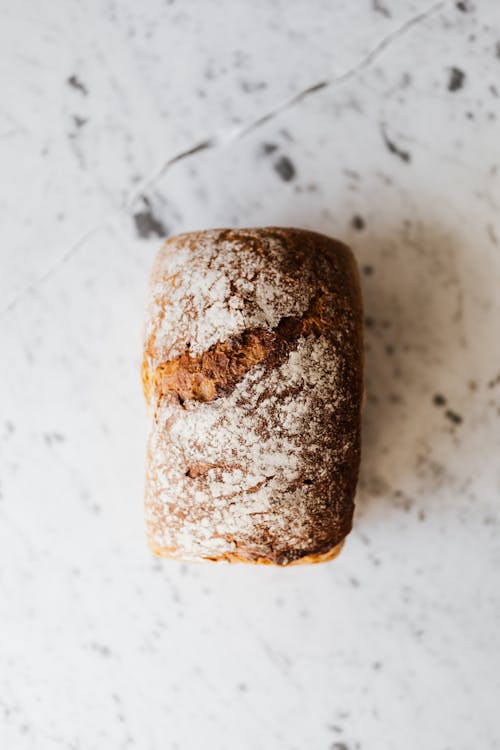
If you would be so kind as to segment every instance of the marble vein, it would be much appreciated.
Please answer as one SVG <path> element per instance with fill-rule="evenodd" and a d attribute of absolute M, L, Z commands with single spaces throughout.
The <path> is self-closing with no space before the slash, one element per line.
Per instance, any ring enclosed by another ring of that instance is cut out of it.
<path fill-rule="evenodd" d="M 424 22 L 431 16 L 447 4 L 447 0 L 440 0 L 424 11 L 412 16 L 395 29 L 386 35 L 365 55 L 341 74 L 328 77 L 313 83 L 279 104 L 274 108 L 237 128 L 218 135 L 213 134 L 174 155 L 169 157 L 144 180 L 125 203 L 125 208 L 130 208 L 144 191 L 151 187 L 170 170 L 172 166 L 185 159 L 193 157 L 201 152 L 226 146 L 238 140 L 287 111 L 293 108 L 307 98 L 328 88 L 339 86 L 354 78 L 377 61 L 387 50 L 391 46 L 405 35 L 412 29 Z"/>
<path fill-rule="evenodd" d="M 62 254 L 54 261 L 48 265 L 44 272 L 17 292 L 5 306 L 0 313 L 0 322 L 8 316 L 27 296 L 35 291 L 42 284 L 48 280 L 76 254 L 95 234 L 106 226 L 110 220 L 109 218 L 94 225 L 81 234 L 79 238 Z"/>
<path fill-rule="evenodd" d="M 326 89 L 339 86 L 353 79 L 376 62 L 390 47 L 410 31 L 427 20 L 431 16 L 447 4 L 446 0 L 441 0 L 421 12 L 412 16 L 395 29 L 386 35 L 365 55 L 341 74 L 332 76 L 311 84 L 277 106 L 248 123 L 218 135 L 214 134 L 203 139 L 169 157 L 144 180 L 111 216 L 88 229 L 58 258 L 36 279 L 29 283 L 16 294 L 0 312 L 0 322 L 30 294 L 50 278 L 77 253 L 85 246 L 86 242 L 100 230 L 107 226 L 112 217 L 121 213 L 130 214 L 137 200 L 146 190 L 150 188 L 174 166 L 183 160 L 190 159 L 205 151 L 220 148 L 239 140 L 297 105 L 306 99 Z"/>

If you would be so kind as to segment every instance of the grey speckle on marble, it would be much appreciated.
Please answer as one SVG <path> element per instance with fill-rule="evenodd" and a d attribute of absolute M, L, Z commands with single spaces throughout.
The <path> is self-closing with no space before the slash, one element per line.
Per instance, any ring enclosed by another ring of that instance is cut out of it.
<path fill-rule="evenodd" d="M 200 749 L 445 750 L 499 750 L 500 640 L 500 295 L 500 3 L 484 0 L 462 2 L 277 0 L 271 3 L 132 0 L 23 2 L 1 8 L 0 122 L 2 270 L 0 277 L 0 748 L 8 750 Z M 148 275 L 162 236 L 204 227 L 292 224 L 324 232 L 350 242 L 359 261 L 365 300 L 367 401 L 364 417 L 364 450 L 354 529 L 340 558 L 331 564 L 285 570 L 176 564 L 153 560 L 145 548 L 142 515 L 145 421 L 139 378 L 141 336 Z"/>

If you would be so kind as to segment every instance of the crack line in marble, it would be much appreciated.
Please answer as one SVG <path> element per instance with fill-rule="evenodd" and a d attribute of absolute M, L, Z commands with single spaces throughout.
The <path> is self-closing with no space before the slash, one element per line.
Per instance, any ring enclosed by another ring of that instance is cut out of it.
<path fill-rule="evenodd" d="M 276 107 L 247 124 L 219 136 L 215 135 L 204 138 L 190 147 L 184 149 L 166 160 L 146 178 L 127 200 L 111 215 L 129 214 L 140 195 L 165 175 L 170 168 L 181 161 L 207 150 L 212 150 L 239 140 L 252 131 L 273 119 L 283 112 L 292 108 L 306 98 L 325 89 L 340 85 L 355 77 L 361 72 L 372 65 L 393 43 L 447 4 L 447 0 L 441 0 L 425 10 L 407 20 L 380 40 L 361 60 L 339 75 L 313 83 Z M 46 271 L 16 294 L 0 312 L 0 322 L 31 292 L 48 279 L 76 254 L 93 235 L 109 224 L 111 216 L 84 232 Z"/>
<path fill-rule="evenodd" d="M 447 0 L 440 0 L 422 12 L 407 19 L 404 23 L 381 39 L 361 60 L 339 75 L 324 79 L 312 84 L 278 105 L 273 109 L 248 123 L 219 136 L 215 135 L 210 136 L 164 161 L 160 168 L 155 169 L 150 176 L 144 179 L 125 204 L 125 208 L 129 210 L 140 196 L 144 192 L 156 182 L 175 164 L 184 159 L 203 151 L 219 148 L 242 138 L 252 131 L 273 119 L 283 112 L 292 108 L 309 96 L 325 89 L 340 85 L 353 78 L 377 60 L 387 49 L 394 42 L 407 33 L 410 29 L 423 22 L 430 16 L 442 8 L 447 4 Z"/>
<path fill-rule="evenodd" d="M 90 238 L 109 223 L 109 218 L 91 227 L 79 236 L 79 238 L 36 279 L 29 283 L 15 295 L 13 297 L 2 310 L 0 316 L 0 321 L 4 319 L 19 303 L 23 299 L 39 285 L 47 280 L 65 264 L 71 259 L 86 242 Z"/>

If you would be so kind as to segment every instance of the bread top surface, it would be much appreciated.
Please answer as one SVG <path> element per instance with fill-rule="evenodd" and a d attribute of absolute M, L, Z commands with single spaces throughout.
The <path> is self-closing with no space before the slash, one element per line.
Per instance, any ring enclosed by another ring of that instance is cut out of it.
<path fill-rule="evenodd" d="M 362 386 L 362 314 L 357 270 L 349 248 L 320 234 L 295 229 L 267 228 L 238 230 L 213 230 L 183 235 L 169 240 L 159 253 L 152 273 L 152 291 L 146 327 L 143 372 L 144 386 L 151 413 L 146 499 L 148 535 L 152 549 L 165 556 L 260 560 L 284 564 L 315 555 L 324 555 L 350 531 L 359 459 L 359 428 Z"/>
<path fill-rule="evenodd" d="M 147 318 L 146 349 L 152 367 L 189 351 L 192 356 L 205 352 L 210 346 L 253 327 L 275 328 L 283 317 L 303 314 L 318 289 L 318 280 L 328 275 L 329 262 L 344 261 L 345 266 L 353 256 L 347 247 L 324 236 L 303 230 L 275 228 L 264 229 L 212 230 L 183 234 L 168 240 L 158 254 L 152 271 L 152 290 Z"/>

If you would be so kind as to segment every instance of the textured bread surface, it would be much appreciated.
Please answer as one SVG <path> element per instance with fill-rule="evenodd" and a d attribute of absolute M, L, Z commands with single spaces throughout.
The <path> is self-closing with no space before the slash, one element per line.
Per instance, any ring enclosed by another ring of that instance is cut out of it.
<path fill-rule="evenodd" d="M 142 376 L 150 417 L 145 502 L 148 545 L 160 557 L 287 565 L 302 562 L 320 562 L 335 557 L 351 527 L 360 454 L 360 416 L 363 387 L 362 314 L 358 272 L 349 248 L 325 236 L 303 230 L 270 227 L 265 229 L 215 230 L 185 234 L 168 240 L 157 256 L 153 270 L 146 325 Z"/>

